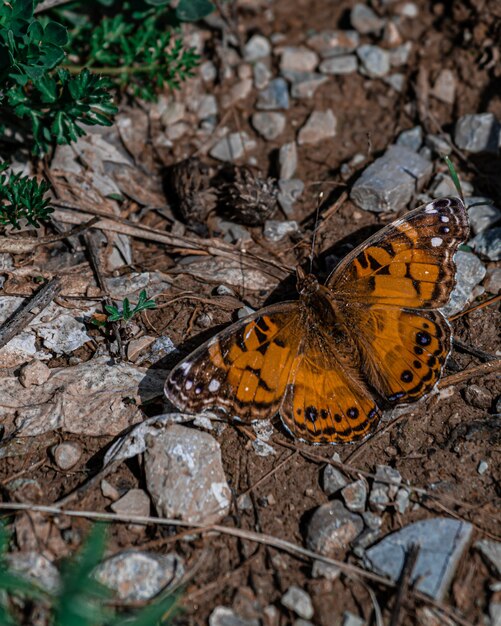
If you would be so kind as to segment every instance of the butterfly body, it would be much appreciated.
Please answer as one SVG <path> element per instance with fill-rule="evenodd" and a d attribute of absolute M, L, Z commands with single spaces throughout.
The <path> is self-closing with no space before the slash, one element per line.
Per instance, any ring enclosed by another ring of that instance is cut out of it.
<path fill-rule="evenodd" d="M 451 348 L 451 332 L 447 321 L 438 309 L 446 303 L 454 284 L 454 252 L 469 232 L 466 211 L 460 199 L 450 198 L 435 201 L 410 213 L 382 229 L 346 256 L 322 286 L 314 276 L 298 269 L 298 300 L 267 307 L 232 325 L 196 350 L 174 368 L 166 382 L 165 394 L 177 407 L 190 412 L 208 411 L 246 422 L 278 414 L 293 437 L 313 443 L 348 443 L 362 439 L 372 432 L 381 416 L 381 408 L 416 401 L 430 392 L 438 381 Z"/>

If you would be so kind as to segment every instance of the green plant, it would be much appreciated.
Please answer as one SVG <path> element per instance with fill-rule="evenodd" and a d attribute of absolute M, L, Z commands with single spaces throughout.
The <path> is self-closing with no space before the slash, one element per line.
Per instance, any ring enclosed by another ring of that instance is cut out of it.
<path fill-rule="evenodd" d="M 35 603 L 41 603 L 50 608 L 50 626 L 155 626 L 167 624 L 178 599 L 172 594 L 163 594 L 157 598 L 148 606 L 131 614 L 117 613 L 107 605 L 112 598 L 112 591 L 97 581 L 93 573 L 103 558 L 106 545 L 106 527 L 103 523 L 94 525 L 86 540 L 77 554 L 71 559 L 65 562 L 61 568 L 61 586 L 57 594 L 50 594 L 11 569 L 6 558 L 9 542 L 9 534 L 4 525 L 0 524 L 0 625 L 5 626 L 16 626 L 13 607 L 10 602 L 11 597 L 23 598 Z"/>
<path fill-rule="evenodd" d="M 131 309 L 129 298 L 124 298 L 121 309 L 114 305 L 105 305 L 105 309 L 109 314 L 107 320 L 109 322 L 123 321 L 127 322 L 128 321 L 137 314 L 144 310 L 156 308 L 156 304 L 154 300 L 147 297 L 145 290 L 142 290 L 139 295 L 139 300 L 133 309 Z"/>
<path fill-rule="evenodd" d="M 12 173 L 8 174 L 4 173 L 9 164 L 5 163 L 0 166 L 0 213 L 0 225 L 10 225 L 16 229 L 20 229 L 20 220 L 26 219 L 30 225 L 36 227 L 52 213 L 54 209 L 50 205 L 50 200 L 44 196 L 49 191 L 49 185 L 44 181 L 39 182 L 34 178 Z"/>

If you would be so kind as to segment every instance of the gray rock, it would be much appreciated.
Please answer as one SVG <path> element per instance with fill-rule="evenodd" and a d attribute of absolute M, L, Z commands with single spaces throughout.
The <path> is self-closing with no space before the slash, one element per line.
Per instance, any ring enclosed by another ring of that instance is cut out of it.
<path fill-rule="evenodd" d="M 344 611 L 343 618 L 341 626 L 365 626 L 365 620 L 357 616 L 350 612 Z"/>
<path fill-rule="evenodd" d="M 369 503 L 371 509 L 378 511 L 383 512 L 388 505 L 395 499 L 401 482 L 401 475 L 397 470 L 388 466 L 378 465 L 376 469 L 375 479 L 370 492 Z"/>
<path fill-rule="evenodd" d="M 449 69 L 444 68 L 439 73 L 430 93 L 437 99 L 447 104 L 454 104 L 456 91 L 456 78 L 454 73 Z"/>
<path fill-rule="evenodd" d="M 297 47 L 287 46 L 283 48 L 280 64 L 281 74 L 288 71 L 299 72 L 310 72 L 314 70 L 318 64 L 319 60 L 317 53 L 308 48 L 301 46 Z"/>
<path fill-rule="evenodd" d="M 375 45 L 365 44 L 357 48 L 357 54 L 361 63 L 360 71 L 366 75 L 373 78 L 379 78 L 387 75 L 390 70 L 390 55 L 388 51 Z"/>
<path fill-rule="evenodd" d="M 311 619 L 314 614 L 314 610 L 311 598 L 307 592 L 295 585 L 291 585 L 281 599 L 281 604 L 295 613 L 300 617 L 304 619 Z"/>
<path fill-rule="evenodd" d="M 252 78 L 248 77 L 241 80 L 232 86 L 230 90 L 223 96 L 221 102 L 223 108 L 228 108 L 238 102 L 248 97 L 251 92 L 253 87 L 253 83 Z"/>
<path fill-rule="evenodd" d="M 410 54 L 412 49 L 412 42 L 408 41 L 390 50 L 389 54 L 390 56 L 390 63 L 392 67 L 399 67 L 407 64 L 409 59 Z"/>
<path fill-rule="evenodd" d="M 242 131 L 228 134 L 216 143 L 209 153 L 212 157 L 225 162 L 233 162 L 241 158 L 256 147 L 256 142 L 248 136 L 246 132 Z"/>
<path fill-rule="evenodd" d="M 342 496 L 348 509 L 355 512 L 360 512 L 364 511 L 367 497 L 367 485 L 364 479 L 360 479 L 345 486 L 341 491 Z"/>
<path fill-rule="evenodd" d="M 374 530 L 378 530 L 381 528 L 383 521 L 382 517 L 374 513 L 369 511 L 365 511 L 362 515 L 365 524 L 369 529 Z"/>
<path fill-rule="evenodd" d="M 342 472 L 332 465 L 326 465 L 323 471 L 322 478 L 322 487 L 326 494 L 330 496 L 336 493 L 347 485 L 348 485 L 348 480 Z M 338 453 L 334 453 L 333 460 L 340 462 L 341 460 Z"/>
<path fill-rule="evenodd" d="M 497 261 L 501 260 L 501 227 L 496 227 L 479 234 L 469 241 L 469 245 L 471 245 L 476 252 L 486 257 L 492 261 Z"/>
<path fill-rule="evenodd" d="M 218 111 L 218 107 L 216 97 L 212 94 L 205 94 L 200 98 L 200 102 L 196 112 L 198 119 L 202 120 L 214 115 L 217 115 Z"/>
<path fill-rule="evenodd" d="M 279 179 L 282 180 L 292 178 L 297 168 L 297 148 L 295 142 L 291 142 L 281 146 L 279 153 Z"/>
<path fill-rule="evenodd" d="M 217 69 L 215 65 L 212 61 L 204 61 L 199 67 L 199 72 L 201 77 L 203 81 L 209 83 L 214 81 L 217 77 Z"/>
<path fill-rule="evenodd" d="M 501 576 L 501 542 L 485 539 L 477 541 L 474 545 L 475 547 L 479 551 L 486 562 L 492 569 L 496 576 Z"/>
<path fill-rule="evenodd" d="M 368 6 L 364 4 L 358 3 L 351 9 L 350 18 L 351 24 L 355 30 L 362 34 L 379 34 L 384 27 L 385 21 L 381 18 Z"/>
<path fill-rule="evenodd" d="M 466 402 L 472 406 L 481 409 L 490 409 L 492 402 L 492 398 L 489 392 L 482 387 L 471 382 L 465 389 L 463 394 Z"/>
<path fill-rule="evenodd" d="M 287 110 L 289 107 L 289 98 L 288 85 L 284 78 L 279 78 L 272 79 L 268 86 L 260 92 L 256 104 L 256 108 L 259 110 L 273 110 L 280 109 Z"/>
<path fill-rule="evenodd" d="M 325 30 L 308 38 L 307 42 L 308 46 L 312 48 L 318 52 L 322 58 L 327 58 L 350 53 L 356 50 L 360 42 L 360 38 L 358 32 L 354 30 L 339 30 L 335 31 L 329 30 Z"/>
<path fill-rule="evenodd" d="M 126 516 L 148 516 L 150 513 L 150 508 L 151 504 L 150 499 L 144 490 L 135 488 L 129 490 L 125 495 L 115 502 L 110 507 L 115 513 Z"/>
<path fill-rule="evenodd" d="M 477 256 L 469 252 L 459 251 L 455 255 L 454 259 L 456 264 L 456 284 L 451 294 L 448 304 L 442 308 L 442 311 L 447 318 L 462 311 L 471 298 L 473 290 L 484 278 L 487 270 Z"/>
<path fill-rule="evenodd" d="M 268 39 L 261 35 L 256 34 L 251 37 L 244 46 L 244 59 L 248 62 L 253 62 L 263 58 L 268 57 L 271 53 L 271 45 Z"/>
<path fill-rule="evenodd" d="M 450 155 L 452 151 L 452 146 L 450 140 L 450 136 L 448 142 L 443 136 L 430 134 L 426 136 L 425 145 L 430 148 L 433 152 L 439 156 Z"/>
<path fill-rule="evenodd" d="M 35 551 L 24 551 L 20 552 L 8 552 L 3 556 L 8 565 L 8 569 L 16 573 L 39 586 L 48 593 L 53 594 L 57 594 L 60 590 L 61 581 L 59 572 L 56 566 L 46 557 Z"/>
<path fill-rule="evenodd" d="M 399 12 L 401 16 L 409 18 L 414 18 L 418 16 L 419 12 L 418 6 L 412 2 L 406 2 L 399 8 Z"/>
<path fill-rule="evenodd" d="M 278 203 L 286 215 L 290 217 L 293 213 L 293 207 L 294 205 L 302 194 L 304 189 L 304 183 L 299 179 L 280 179 L 278 185 L 279 183 Z"/>
<path fill-rule="evenodd" d="M 312 550 L 326 556 L 332 557 L 337 553 L 346 549 L 353 540 L 363 531 L 364 525 L 362 517 L 347 510 L 341 502 L 336 500 L 325 504 L 316 509 L 308 525 L 307 534 L 307 547 Z"/>
<path fill-rule="evenodd" d="M 468 216 L 471 229 L 473 234 L 478 234 L 487 230 L 501 220 L 501 210 L 491 204 L 487 198 L 475 197 L 470 197 L 466 199 L 466 204 L 468 208 Z"/>
<path fill-rule="evenodd" d="M 81 457 L 82 453 L 82 449 L 79 443 L 67 441 L 55 446 L 52 451 L 53 456 L 56 463 L 61 470 L 68 470 L 77 464 Z"/>
<path fill-rule="evenodd" d="M 339 567 L 317 560 L 315 560 L 313 564 L 312 571 L 312 578 L 324 578 L 327 580 L 333 581 L 340 577 L 341 571 Z"/>
<path fill-rule="evenodd" d="M 488 268 L 487 271 L 486 276 L 483 283 L 486 290 L 487 291 L 492 294 L 498 294 L 501 290 L 501 268 Z"/>
<path fill-rule="evenodd" d="M 261 61 L 257 61 L 253 66 L 253 75 L 254 85 L 256 89 L 261 90 L 268 86 L 272 76 L 271 72 L 267 65 Z"/>
<path fill-rule="evenodd" d="M 295 220 L 282 221 L 278 220 L 266 220 L 263 231 L 265 239 L 271 242 L 278 242 L 280 241 L 290 234 L 297 233 L 299 229 L 298 224 Z"/>
<path fill-rule="evenodd" d="M 401 73 L 396 73 L 386 76 L 381 79 L 393 89 L 399 93 L 402 92 L 406 83 L 406 76 Z"/>
<path fill-rule="evenodd" d="M 398 491 L 395 498 L 395 508 L 399 513 L 404 514 L 407 510 L 409 506 L 410 502 L 410 490 L 405 487 L 401 487 Z"/>
<path fill-rule="evenodd" d="M 472 525 L 463 521 L 447 518 L 431 518 L 411 524 L 396 532 L 385 537 L 378 544 L 366 550 L 366 567 L 389 577 L 396 582 L 399 578 L 410 546 L 417 543 L 421 548 L 412 575 L 411 584 L 415 583 L 418 590 L 438 600 L 443 598 L 451 581 L 460 558 L 470 538 L 472 531 Z"/>
<path fill-rule="evenodd" d="M 291 94 L 293 98 L 299 99 L 312 98 L 317 88 L 328 80 L 327 76 L 314 72 L 290 72 L 284 73 L 285 77 L 292 83 L 291 88 Z"/>
<path fill-rule="evenodd" d="M 326 59 L 320 64 L 319 69 L 323 74 L 339 75 L 352 73 L 356 71 L 358 67 L 358 61 L 356 55 L 350 54 L 345 55 L 340 55 Z"/>
<path fill-rule="evenodd" d="M 418 154 L 428 161 L 432 161 L 433 157 L 433 155 L 432 151 L 429 147 L 425 146 L 423 146 L 418 152 Z"/>
<path fill-rule="evenodd" d="M 443 173 L 437 173 L 430 186 L 430 192 L 433 198 L 439 198 L 449 196 L 455 196 L 458 194 L 453 181 L 450 176 Z M 468 181 L 462 181 L 462 186 L 463 194 L 467 195 L 471 193 L 472 187 Z"/>
<path fill-rule="evenodd" d="M 124 602 L 134 602 L 148 600 L 152 598 L 165 588 L 178 582 L 184 574 L 184 565 L 181 557 L 174 553 L 164 555 L 131 550 L 119 553 L 102 562 L 95 570 L 95 576 L 99 582 L 116 591 L 117 597 Z"/>
<path fill-rule="evenodd" d="M 251 120 L 253 126 L 258 133 L 268 141 L 275 139 L 285 130 L 286 118 L 282 113 L 276 112 L 259 112 L 254 114 L 253 115 Z"/>
<path fill-rule="evenodd" d="M 400 145 L 394 145 L 389 147 L 385 154 L 372 163 L 361 175 L 352 188 L 351 198 L 361 209 L 378 212 L 387 211 L 395 211 L 407 204 L 417 189 L 419 190 L 432 173 L 433 165 L 410 149 Z"/>
<path fill-rule="evenodd" d="M 298 134 L 298 145 L 309 144 L 315 144 L 326 139 L 334 137 L 336 134 L 337 121 L 332 109 L 328 109 L 325 111 L 314 111 L 309 117 L 304 125 L 300 130 Z"/>
<path fill-rule="evenodd" d="M 148 447 L 145 453 L 145 470 L 147 487 L 159 514 L 169 518 L 178 518 L 191 522 L 208 524 L 215 523 L 223 518 L 229 511 L 231 496 L 222 465 L 220 447 L 217 441 L 209 434 L 179 425 L 173 425 L 159 432 L 157 436 L 148 438 Z"/>
<path fill-rule="evenodd" d="M 50 376 L 50 368 L 44 363 L 36 359 L 34 359 L 22 367 L 19 376 L 19 382 L 26 388 L 35 385 L 42 385 L 47 381 Z"/>
<path fill-rule="evenodd" d="M 401 132 L 396 141 L 396 145 L 403 146 L 413 151 L 417 152 L 421 148 L 423 141 L 423 130 L 421 126 L 416 126 L 408 130 Z"/>
<path fill-rule="evenodd" d="M 478 465 L 477 468 L 477 472 L 479 475 L 483 475 L 487 472 L 489 467 L 488 463 L 484 460 L 481 460 Z"/>
<path fill-rule="evenodd" d="M 500 138 L 500 125 L 493 113 L 484 113 L 480 114 L 471 114 L 461 117 L 456 124 L 454 138 L 457 147 L 469 153 L 481 153 L 485 152 L 494 154 L 498 154 Z"/>
<path fill-rule="evenodd" d="M 236 614 L 234 610 L 228 607 L 219 606 L 214 609 L 209 617 L 209 626 L 260 626 L 261 622 L 258 618 L 252 619 L 253 618 L 246 619 Z"/>

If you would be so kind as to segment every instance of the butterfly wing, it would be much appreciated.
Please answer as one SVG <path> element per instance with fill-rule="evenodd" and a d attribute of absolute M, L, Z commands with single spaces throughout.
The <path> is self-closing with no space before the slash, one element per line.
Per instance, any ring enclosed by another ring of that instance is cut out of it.
<path fill-rule="evenodd" d="M 201 346 L 172 369 L 165 385 L 165 393 L 168 399 L 181 410 L 195 413 L 209 410 L 229 417 L 247 421 L 274 416 L 277 411 L 284 393 L 291 366 L 297 353 L 300 334 L 298 330 L 298 302 L 290 302 L 268 307 L 232 325 Z"/>
<path fill-rule="evenodd" d="M 467 239 L 469 231 L 467 214 L 463 203 L 457 198 L 441 198 L 417 208 L 379 231 L 343 259 L 328 278 L 326 286 L 335 292 L 335 299 L 372 305 L 428 309 L 434 309 L 446 305 L 455 283 L 455 267 L 453 256 L 461 242 Z"/>

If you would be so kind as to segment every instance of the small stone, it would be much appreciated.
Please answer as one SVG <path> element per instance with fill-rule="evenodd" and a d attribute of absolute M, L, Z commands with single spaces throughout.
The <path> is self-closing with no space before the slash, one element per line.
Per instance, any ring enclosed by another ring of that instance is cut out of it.
<path fill-rule="evenodd" d="M 286 72 L 286 77 L 291 83 L 291 94 L 293 98 L 299 99 L 312 98 L 315 92 L 319 86 L 327 82 L 328 78 L 324 75 L 313 72 Z"/>
<path fill-rule="evenodd" d="M 452 151 L 452 147 L 450 137 L 448 137 L 449 141 L 443 136 L 430 134 L 426 136 L 425 142 L 426 146 L 430 148 L 434 153 L 441 157 L 445 155 L 450 155 Z"/>
<path fill-rule="evenodd" d="M 52 451 L 55 462 L 61 470 L 68 470 L 77 464 L 82 455 L 82 447 L 76 442 L 67 441 L 55 446 Z"/>
<path fill-rule="evenodd" d="M 327 503 L 316 509 L 308 525 L 307 534 L 307 546 L 308 548 L 325 556 L 332 557 L 348 548 L 349 544 L 363 531 L 364 525 L 362 517 L 355 513 L 348 511 L 340 501 L 337 500 Z"/>
<path fill-rule="evenodd" d="M 345 486 L 341 491 L 342 496 L 348 509 L 355 512 L 360 512 L 364 511 L 367 497 L 367 485 L 364 479 L 360 479 Z"/>
<path fill-rule="evenodd" d="M 446 306 L 442 308 L 442 311 L 447 318 L 462 311 L 471 298 L 474 288 L 481 283 L 485 276 L 486 272 L 485 267 L 475 254 L 468 252 L 460 251 L 456 253 L 454 258 L 456 265 L 456 284 L 451 294 L 449 301 Z"/>
<path fill-rule="evenodd" d="M 396 141 L 396 145 L 404 146 L 405 147 L 416 152 L 419 150 L 422 145 L 423 141 L 423 130 L 421 126 L 416 126 L 408 130 L 401 132 L 399 136 Z"/>
<path fill-rule="evenodd" d="M 145 491 L 141 489 L 130 489 L 125 495 L 111 505 L 110 508 L 119 515 L 128 516 L 144 517 L 150 515 L 150 499 Z"/>
<path fill-rule="evenodd" d="M 261 90 L 268 86 L 272 76 L 271 72 L 267 65 L 263 61 L 259 61 L 254 64 L 253 69 L 253 75 L 254 85 L 256 89 Z"/>
<path fill-rule="evenodd" d="M 237 298 L 235 291 L 229 287 L 223 284 L 222 285 L 218 285 L 215 290 L 215 295 L 220 296 L 229 296 L 233 298 Z"/>
<path fill-rule="evenodd" d="M 485 153 L 497 154 L 499 149 L 500 137 L 500 125 L 493 113 L 483 113 L 481 114 L 471 114 L 461 117 L 456 124 L 455 131 L 454 140 L 458 148 L 470 153 Z"/>
<path fill-rule="evenodd" d="M 244 306 L 237 310 L 237 317 L 239 320 L 247 317 L 255 312 L 255 311 L 252 307 L 246 306 Z"/>
<path fill-rule="evenodd" d="M 387 84 L 393 89 L 399 93 L 403 91 L 406 81 L 405 75 L 401 73 L 396 73 L 383 77 L 383 81 Z"/>
<path fill-rule="evenodd" d="M 335 31 L 329 30 L 325 30 L 308 38 L 307 42 L 308 46 L 318 52 L 322 58 L 326 58 L 351 53 L 359 46 L 360 40 L 358 32 L 354 30 L 341 30 Z"/>
<path fill-rule="evenodd" d="M 444 68 L 439 73 L 430 93 L 437 99 L 447 104 L 454 104 L 456 91 L 456 78 L 454 73 L 449 69 Z"/>
<path fill-rule="evenodd" d="M 22 367 L 19 374 L 19 382 L 26 388 L 35 385 L 42 385 L 47 381 L 50 376 L 50 368 L 44 363 L 36 359 L 35 359 Z"/>
<path fill-rule="evenodd" d="M 478 465 L 477 467 L 477 471 L 479 475 L 483 475 L 487 472 L 488 468 L 489 467 L 487 462 L 483 460 L 481 460 Z"/>
<path fill-rule="evenodd" d="M 365 511 L 362 515 L 365 524 L 369 529 L 374 530 L 378 530 L 381 528 L 383 521 L 382 517 L 374 513 L 369 511 Z"/>
<path fill-rule="evenodd" d="M 410 502 L 410 491 L 405 487 L 401 487 L 398 491 L 395 498 L 395 507 L 398 512 L 404 514 L 407 510 L 409 506 Z"/>
<path fill-rule="evenodd" d="M 319 65 L 319 71 L 325 74 L 335 75 L 348 74 L 357 71 L 358 65 L 357 55 L 349 54 L 347 55 L 340 55 L 326 59 Z"/>
<path fill-rule="evenodd" d="M 325 139 L 334 137 L 336 134 L 337 121 L 332 110 L 328 109 L 325 111 L 314 111 L 300 130 L 298 134 L 298 145 L 309 144 L 315 144 L 325 140 Z"/>
<path fill-rule="evenodd" d="M 473 546 L 480 552 L 487 563 L 492 569 L 496 576 L 501 576 L 501 542 L 485 539 L 483 539 L 476 542 Z"/>
<path fill-rule="evenodd" d="M 302 619 L 303 618 L 299 618 L 295 620 L 294 621 L 292 625 L 293 626 L 314 626 L 314 625 L 311 621 Z"/>
<path fill-rule="evenodd" d="M 373 78 L 379 78 L 387 75 L 390 70 L 390 56 L 389 52 L 375 45 L 366 44 L 357 48 L 357 54 L 361 62 L 361 66 L 360 71 L 366 75 Z"/>
<path fill-rule="evenodd" d="M 389 52 L 390 58 L 390 63 L 392 67 L 399 67 L 407 64 L 409 59 L 410 54 L 412 50 L 412 42 L 409 41 L 394 48 Z"/>
<path fill-rule="evenodd" d="M 285 129 L 286 119 L 282 113 L 276 112 L 259 112 L 252 115 L 252 124 L 256 131 L 264 138 L 269 141 L 277 138 Z"/>
<path fill-rule="evenodd" d="M 228 93 L 225 94 L 222 99 L 222 107 L 227 108 L 248 97 L 252 90 L 253 86 L 253 82 L 251 78 L 247 78 L 239 81 L 239 82 L 232 86 Z M 217 108 L 216 111 L 217 114 Z"/>
<path fill-rule="evenodd" d="M 365 626 L 365 620 L 362 618 L 350 612 L 344 611 L 343 618 L 341 626 Z"/>
<path fill-rule="evenodd" d="M 279 153 L 279 180 L 291 179 L 296 171 L 298 162 L 297 159 L 297 148 L 295 142 L 291 142 L 281 146 Z"/>
<path fill-rule="evenodd" d="M 385 21 L 381 18 L 368 6 L 364 4 L 357 3 L 351 10 L 350 17 L 351 24 L 355 30 L 362 34 L 379 34 L 384 26 Z"/>
<path fill-rule="evenodd" d="M 271 53 L 271 45 L 268 39 L 261 35 L 256 34 L 251 37 L 244 46 L 244 59 L 248 62 L 253 62 L 263 58 L 268 57 Z"/>
<path fill-rule="evenodd" d="M 491 204 L 487 198 L 475 197 L 470 197 L 466 199 L 466 203 L 468 210 L 468 216 L 471 229 L 474 234 L 478 234 L 487 230 L 501 220 L 501 212 L 498 208 Z"/>
<path fill-rule="evenodd" d="M 217 70 L 215 64 L 211 61 L 204 61 L 199 67 L 199 71 L 203 81 L 207 83 L 210 83 L 215 81 L 217 77 Z"/>
<path fill-rule="evenodd" d="M 278 203 L 286 215 L 290 217 L 293 213 L 293 206 L 302 194 L 304 189 L 304 183 L 299 179 L 279 179 L 279 186 Z"/>
<path fill-rule="evenodd" d="M 378 158 L 368 167 L 364 171 L 352 188 L 351 197 L 359 208 L 376 212 L 389 211 L 395 211 L 404 206 L 409 202 L 416 190 L 421 188 L 432 173 L 433 165 L 410 149 L 400 145 L 394 145 L 389 147 L 383 156 Z"/>
<path fill-rule="evenodd" d="M 179 122 L 169 126 L 166 130 L 165 135 L 169 141 L 174 142 L 181 138 L 189 130 L 190 126 L 185 122 Z"/>
<path fill-rule="evenodd" d="M 164 127 L 168 127 L 182 121 L 186 114 L 186 108 L 183 103 L 174 101 L 170 101 L 162 113 L 160 120 Z"/>
<path fill-rule="evenodd" d="M 199 105 L 196 112 L 198 119 L 202 120 L 208 118 L 213 115 L 217 115 L 218 111 L 218 107 L 216 97 L 211 94 L 206 94 L 200 98 Z"/>
<path fill-rule="evenodd" d="M 384 28 L 383 38 L 382 41 L 392 47 L 399 46 L 402 42 L 402 37 L 395 22 L 391 21 L 387 21 Z"/>
<path fill-rule="evenodd" d="M 127 346 L 127 357 L 129 361 L 134 363 L 142 352 L 148 349 L 151 345 L 156 339 L 156 337 L 152 336 L 145 335 L 136 339 L 132 339 Z"/>
<path fill-rule="evenodd" d="M 299 229 L 297 222 L 293 220 L 284 221 L 274 220 L 267 220 L 265 223 L 263 233 L 266 240 L 276 243 L 280 241 L 290 234 L 297 233 Z"/>
<path fill-rule="evenodd" d="M 325 563 L 319 560 L 315 560 L 313 564 L 312 571 L 312 578 L 325 578 L 326 580 L 333 581 L 340 577 L 341 572 L 340 568 L 336 566 L 331 564 Z"/>
<path fill-rule="evenodd" d="M 378 465 L 376 469 L 375 479 L 370 492 L 369 501 L 371 509 L 382 512 L 395 499 L 401 480 L 401 475 L 397 470 L 388 466 Z"/>
<path fill-rule="evenodd" d="M 209 626 L 260 626 L 261 623 L 259 619 L 255 618 L 246 618 L 239 616 L 232 608 L 221 606 L 217 606 L 212 612 L 209 617 Z"/>
<path fill-rule="evenodd" d="M 287 110 L 289 107 L 289 95 L 287 82 L 282 78 L 277 78 L 270 81 L 269 85 L 259 93 L 258 99 L 256 103 L 256 108 L 259 110 L 271 110 L 280 109 Z"/>
<path fill-rule="evenodd" d="M 34 583 L 50 594 L 57 595 L 61 589 L 61 576 L 56 566 L 46 557 L 36 551 L 23 551 L 19 552 L 15 552 L 7 551 L 3 557 L 4 561 L 7 565 L 2 567 L 2 573 L 6 575 L 5 569 L 20 576 L 25 579 Z M 1 620 L 5 624 L 11 624 L 14 622 L 8 621 Z"/>
<path fill-rule="evenodd" d="M 117 501 L 120 497 L 118 490 L 105 479 L 103 479 L 100 484 L 102 495 L 106 498 L 115 501 Z"/>
<path fill-rule="evenodd" d="M 291 585 L 281 599 L 281 604 L 295 613 L 300 617 L 306 619 L 311 619 L 314 614 L 314 610 L 311 598 L 307 592 L 295 585 Z"/>
<path fill-rule="evenodd" d="M 223 234 L 223 239 L 230 243 L 235 243 L 239 241 L 250 241 L 252 238 L 248 230 L 243 225 L 217 217 L 214 220 L 214 227 Z"/>
<path fill-rule="evenodd" d="M 322 488 L 328 496 L 331 496 L 348 485 L 348 480 L 342 472 L 332 465 L 326 465 L 323 471 L 322 478 Z M 339 453 L 335 453 L 332 460 L 340 461 Z"/>
<path fill-rule="evenodd" d="M 217 142 L 215 146 L 209 152 L 210 156 L 219 160 L 229 162 L 234 162 L 256 148 L 256 142 L 248 136 L 245 131 L 232 133 L 227 135 Z"/>
<path fill-rule="evenodd" d="M 501 290 L 501 268 L 488 268 L 487 271 L 486 276 L 483 283 L 485 288 L 487 292 L 497 295 Z"/>
<path fill-rule="evenodd" d="M 492 261 L 497 261 L 501 260 L 501 227 L 496 227 L 479 234 L 469 241 L 469 245 L 471 245 L 476 252 L 486 257 Z"/>
<path fill-rule="evenodd" d="M 365 565 L 375 571 L 390 577 L 393 581 L 397 581 L 400 577 L 410 546 L 418 543 L 420 549 L 410 582 L 420 591 L 437 600 L 442 600 L 453 577 L 457 566 L 468 543 L 473 529 L 472 525 L 466 522 L 448 518 L 430 518 L 409 525 L 398 531 L 386 536 L 377 544 L 366 551 Z"/>
<path fill-rule="evenodd" d="M 484 409 L 488 409 L 491 407 L 492 401 L 491 395 L 483 388 L 473 383 L 467 386 L 464 391 L 464 397 L 467 403 L 477 408 Z"/>
<path fill-rule="evenodd" d="M 310 72 L 314 70 L 318 64 L 319 60 L 318 55 L 313 51 L 303 46 L 297 47 L 290 47 L 288 46 L 283 49 L 280 64 L 280 69 L 282 73 L 287 71 L 302 72 Z"/>
<path fill-rule="evenodd" d="M 416 4 L 412 2 L 406 2 L 400 7 L 399 12 L 401 16 L 409 18 L 414 18 L 418 16 L 419 10 Z"/>

